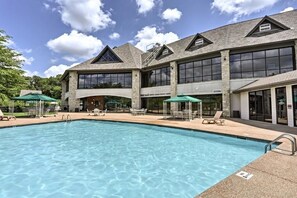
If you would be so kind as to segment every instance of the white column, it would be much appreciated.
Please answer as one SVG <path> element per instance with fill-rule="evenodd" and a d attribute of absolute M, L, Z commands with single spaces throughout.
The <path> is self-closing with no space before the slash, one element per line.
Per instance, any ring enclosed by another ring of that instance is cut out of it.
<path fill-rule="evenodd" d="M 223 50 L 225 51 L 221 51 L 221 57 L 222 83 L 222 101 L 224 116 L 226 117 L 230 117 L 231 115 L 231 107 L 230 88 L 230 65 L 229 56 L 230 50 Z"/>
<path fill-rule="evenodd" d="M 132 97 L 131 95 L 132 101 L 132 108 L 135 109 L 140 109 L 141 107 L 141 98 L 140 94 L 141 84 L 141 74 L 140 70 L 132 70 Z"/>
<path fill-rule="evenodd" d="M 276 91 L 274 87 L 272 88 L 271 89 L 271 108 L 272 118 L 272 122 L 273 124 L 277 124 L 277 114 L 276 109 L 277 111 L 276 98 Z"/>
<path fill-rule="evenodd" d="M 241 114 L 241 119 L 249 120 L 249 97 L 248 92 L 244 92 L 240 93 L 240 107 L 241 111 L 240 116 Z"/>
<path fill-rule="evenodd" d="M 177 62 L 173 61 L 174 62 L 170 62 L 170 70 L 171 68 L 170 77 L 170 96 L 173 97 L 177 96 L 177 91 L 178 75 L 178 67 Z M 178 109 L 178 103 L 170 103 L 171 110 L 173 111 L 177 111 Z"/>
<path fill-rule="evenodd" d="M 287 85 L 286 88 L 286 92 L 287 110 L 288 126 L 293 127 L 294 127 L 294 120 L 293 103 L 292 87 L 291 85 Z M 291 108 L 288 108 L 289 107 Z"/>

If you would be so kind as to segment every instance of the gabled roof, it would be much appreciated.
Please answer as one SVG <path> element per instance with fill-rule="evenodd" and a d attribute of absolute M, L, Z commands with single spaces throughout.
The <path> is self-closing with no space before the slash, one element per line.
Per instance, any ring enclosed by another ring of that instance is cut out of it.
<path fill-rule="evenodd" d="M 67 70 L 66 71 L 63 76 L 64 76 L 70 71 L 88 71 L 109 70 L 123 70 L 140 69 L 142 64 L 141 58 L 141 54 L 145 53 L 129 43 L 123 45 L 116 48 L 112 49 L 113 53 L 123 62 L 100 63 L 100 62 L 93 61 L 101 54 L 105 52 L 103 51 L 110 48 L 109 47 L 105 47 L 99 55 L 86 61 Z"/>
<path fill-rule="evenodd" d="M 156 55 L 156 57 L 155 55 L 156 59 L 158 59 L 169 55 L 174 53 L 173 49 L 168 46 L 165 44 L 160 48 L 160 49 Z M 165 55 L 162 54 L 165 49 L 168 49 L 169 53 Z"/>
<path fill-rule="evenodd" d="M 264 16 L 266 17 L 263 17 L 261 21 L 247 34 L 247 38 L 248 36 L 252 36 L 259 28 L 259 26 L 267 22 L 268 22 L 275 25 L 277 27 L 281 30 L 287 30 L 291 28 L 289 28 L 276 20 L 275 20 L 268 16 Z M 276 33 L 275 32 L 275 31 L 273 32 L 273 30 L 271 30 L 271 33 Z"/>
<path fill-rule="evenodd" d="M 293 71 L 284 73 L 273 76 L 262 78 L 251 83 L 235 91 L 235 92 L 239 92 L 253 90 L 269 88 L 273 86 L 281 86 L 283 85 L 297 83 L 297 70 L 295 70 Z"/>
<path fill-rule="evenodd" d="M 93 64 L 97 62 L 102 63 L 106 63 L 119 62 L 123 62 L 113 51 L 108 45 L 97 55 L 99 56 L 97 56 L 92 60 L 91 64 Z M 109 52 L 114 55 L 115 61 L 100 61 L 100 59 L 108 53 Z"/>
<path fill-rule="evenodd" d="M 202 34 L 197 33 L 195 36 L 186 48 L 185 50 L 197 49 L 206 45 L 214 43 L 212 42 L 208 39 L 201 35 Z M 195 41 L 198 39 L 203 39 L 203 40 L 205 44 L 202 45 L 198 47 L 199 46 L 195 46 Z"/>
<path fill-rule="evenodd" d="M 199 48 L 195 50 L 185 50 L 196 35 L 196 34 L 179 40 L 172 43 L 166 45 L 174 50 L 174 55 L 164 57 L 164 58 L 152 60 L 146 67 L 151 67 L 166 64 L 172 61 L 176 61 L 198 57 L 202 57 L 210 55 L 213 56 L 220 56 L 220 51 L 225 50 L 245 48 L 262 45 L 271 45 L 282 42 L 291 43 L 293 44 L 294 40 L 297 40 L 297 10 L 292 10 L 294 11 L 290 11 L 269 16 L 269 17 L 290 28 L 285 31 L 281 31 L 275 34 L 270 34 L 265 36 L 257 37 L 245 37 L 264 17 L 227 25 L 201 33 L 200 33 L 203 37 L 207 38 L 214 43 L 203 47 Z"/>

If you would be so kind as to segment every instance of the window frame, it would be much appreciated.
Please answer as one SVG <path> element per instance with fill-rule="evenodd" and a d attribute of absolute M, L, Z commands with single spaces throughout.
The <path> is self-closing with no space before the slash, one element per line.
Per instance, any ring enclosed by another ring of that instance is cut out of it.
<path fill-rule="evenodd" d="M 191 61 L 180 63 L 178 65 L 178 84 L 184 84 L 193 83 L 204 82 L 208 81 L 221 80 L 222 78 L 221 57 L 219 56 L 209 58 L 205 59 L 198 59 Z M 194 74 L 192 75 L 188 75 L 186 74 L 190 72 Z M 216 68 L 220 68 L 220 71 L 216 70 L 213 69 Z M 208 71 L 207 75 L 206 71 Z M 219 67 L 217 66 L 220 65 Z M 186 71 L 188 70 L 189 72 Z"/>
<path fill-rule="evenodd" d="M 295 54 L 293 46 L 283 47 L 266 49 L 255 51 L 251 51 L 247 52 L 230 54 L 230 79 L 256 78 L 261 77 L 265 77 L 283 73 L 295 70 Z M 251 71 L 243 70 L 245 61 L 252 61 L 251 66 Z M 281 60 L 285 59 L 289 57 L 290 61 L 285 61 L 290 63 L 289 67 L 283 65 L 285 64 L 281 64 Z M 268 65 L 274 63 L 269 61 L 276 58 L 277 62 L 273 68 Z M 257 62 L 265 61 L 261 64 L 263 67 L 262 69 L 255 67 Z M 246 58 L 241 58 L 247 54 L 251 54 L 252 56 L 250 59 Z M 269 54 L 273 50 L 277 50 L 277 53 Z M 237 72 L 234 70 L 236 65 L 239 67 Z M 262 52 L 265 54 L 261 55 L 261 53 Z M 290 52 L 287 50 L 290 49 Z"/>
<path fill-rule="evenodd" d="M 259 26 L 259 32 L 262 32 L 271 31 L 272 28 L 271 23 L 264 23 L 260 25 Z"/>

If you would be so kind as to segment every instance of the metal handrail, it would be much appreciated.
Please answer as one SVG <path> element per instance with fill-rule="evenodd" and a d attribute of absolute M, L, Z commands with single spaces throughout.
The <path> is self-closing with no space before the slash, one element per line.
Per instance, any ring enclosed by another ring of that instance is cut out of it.
<path fill-rule="evenodd" d="M 62 116 L 62 122 L 64 120 L 64 116 L 65 116 L 65 120 L 66 122 L 71 121 L 72 121 L 71 117 L 68 113 L 67 116 L 64 114 Z"/>
<path fill-rule="evenodd" d="M 67 118 L 67 122 L 70 121 L 72 121 L 71 117 L 68 113 Z"/>
<path fill-rule="evenodd" d="M 294 155 L 297 150 L 297 146 L 296 139 L 293 135 L 289 134 L 285 134 L 287 133 L 283 134 L 277 137 L 277 138 L 265 145 L 265 152 L 266 154 L 268 150 L 268 146 L 270 151 L 272 148 L 272 144 L 276 143 L 279 140 L 283 138 L 284 138 L 290 141 L 291 143 L 292 151 L 292 155 Z"/>
<path fill-rule="evenodd" d="M 152 60 L 155 56 L 158 51 L 158 48 L 155 48 L 143 62 L 143 63 L 146 67 Z"/>

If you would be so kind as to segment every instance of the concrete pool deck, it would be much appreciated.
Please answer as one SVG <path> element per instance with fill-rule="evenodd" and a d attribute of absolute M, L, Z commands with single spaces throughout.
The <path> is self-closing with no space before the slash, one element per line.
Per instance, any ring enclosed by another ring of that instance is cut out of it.
<path fill-rule="evenodd" d="M 243 179 L 235 175 L 238 171 L 202 193 L 196 197 L 199 197 L 266 197 L 296 197 L 297 193 L 297 155 L 292 156 L 288 155 L 290 147 L 289 141 L 284 141 L 275 151 L 269 152 L 241 169 L 249 173 L 254 174 L 252 178 L 248 180 Z M 86 113 L 61 113 L 57 117 L 37 118 L 19 118 L 15 120 L 5 121 L 0 121 L 0 127 L 4 127 L 44 123 L 62 121 L 62 115 L 70 115 L 72 120 L 87 119 L 100 120 L 121 121 L 159 125 L 206 131 L 237 136 L 239 137 L 260 139 L 269 141 L 274 139 L 284 132 L 297 135 L 297 128 L 293 128 L 285 126 L 255 121 L 247 121 L 239 119 L 234 119 L 226 120 L 224 126 L 209 124 L 203 125 L 201 119 L 196 119 L 190 122 L 180 120 L 164 120 L 162 116 L 155 115 L 135 116 L 124 113 L 111 113 L 104 116 L 90 116 Z"/>

